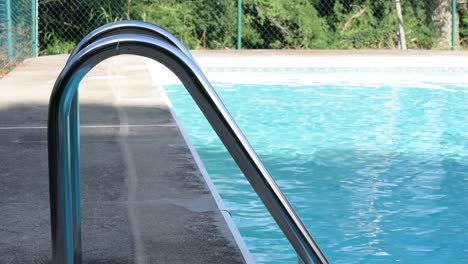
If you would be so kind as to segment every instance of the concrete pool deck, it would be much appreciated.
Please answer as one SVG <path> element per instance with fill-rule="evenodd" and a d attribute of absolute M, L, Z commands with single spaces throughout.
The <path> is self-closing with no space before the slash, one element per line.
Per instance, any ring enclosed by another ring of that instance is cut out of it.
<path fill-rule="evenodd" d="M 81 110 L 81 148 L 83 263 L 242 263 L 250 260 L 242 242 L 226 211 L 222 209 L 217 193 L 209 188 L 211 183 L 203 176 L 192 155 L 158 87 L 154 86 L 142 57 L 122 56 L 102 63 L 89 73 L 80 88 Z M 50 235 L 46 128 L 48 99 L 54 83 L 68 56 L 61 55 L 28 59 L 20 66 L 0 81 L 0 263 L 50 263 Z"/>

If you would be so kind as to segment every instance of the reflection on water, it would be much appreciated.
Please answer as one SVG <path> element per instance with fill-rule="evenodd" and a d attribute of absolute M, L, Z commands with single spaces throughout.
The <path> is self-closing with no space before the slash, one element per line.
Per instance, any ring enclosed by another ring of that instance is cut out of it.
<path fill-rule="evenodd" d="M 330 86 L 244 85 L 220 84 L 217 91 L 255 149 L 332 263 L 468 263 L 467 231 L 468 221 L 468 199 L 466 194 L 468 185 L 468 88 L 459 85 L 424 83 L 428 87 L 443 87 L 439 89 L 421 89 L 403 86 Z M 173 85 L 169 95 L 177 113 L 218 189 L 256 260 L 260 263 L 298 263 L 295 254 L 224 148 L 185 91 L 180 85 Z"/>

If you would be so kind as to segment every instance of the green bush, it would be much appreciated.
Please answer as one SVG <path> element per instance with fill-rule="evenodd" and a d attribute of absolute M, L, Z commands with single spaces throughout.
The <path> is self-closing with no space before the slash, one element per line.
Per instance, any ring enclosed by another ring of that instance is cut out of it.
<path fill-rule="evenodd" d="M 290 1 L 276 0 L 245 0 L 243 8 L 244 16 L 244 25 L 243 37 L 245 46 L 252 46 L 258 48 L 327 48 L 328 41 L 326 25 L 324 19 L 319 17 L 316 10 L 308 0 L 294 0 Z"/>
<path fill-rule="evenodd" d="M 460 43 L 462 47 L 467 48 L 468 48 L 468 10 L 465 9 L 460 12 L 460 22 L 459 26 L 460 34 Z"/>
<path fill-rule="evenodd" d="M 67 54 L 72 52 L 76 45 L 76 43 L 72 41 L 67 41 L 61 40 L 55 36 L 52 32 L 51 36 L 47 36 L 47 38 L 53 41 L 49 41 L 49 43 L 46 48 L 40 51 L 40 55 L 52 55 L 63 54 Z"/>
<path fill-rule="evenodd" d="M 168 30 L 181 40 L 188 48 L 203 48 L 216 49 L 228 47 L 233 47 L 235 41 L 236 11 L 234 6 L 235 2 L 230 0 L 205 1 L 203 0 L 161 0 L 157 1 L 133 1 L 131 18 L 156 24 Z"/>
<path fill-rule="evenodd" d="M 394 1 L 350 0 L 338 0 L 334 1 L 326 0 L 244 0 L 243 10 L 244 14 L 243 31 L 243 39 L 245 46 L 259 48 L 320 48 L 338 49 L 389 48 L 396 48 L 398 44 L 396 31 L 398 27 Z M 410 48 L 431 48 L 439 37 L 433 25 L 428 20 L 427 6 L 429 1 L 403 1 L 404 21 Z"/>
<path fill-rule="evenodd" d="M 282 48 L 301 49 L 338 49 L 397 48 L 398 44 L 397 30 L 398 28 L 395 1 L 349 0 L 243 0 L 242 35 L 243 46 L 247 48 L 278 49 Z M 91 30 L 108 22 L 126 19 L 141 20 L 156 24 L 168 30 L 181 40 L 190 49 L 213 49 L 234 48 L 236 41 L 236 0 L 64 0 L 40 1 L 40 41 L 42 54 L 52 54 L 69 52 L 73 46 Z M 415 48 L 430 49 L 436 47 L 440 37 L 437 26 L 431 21 L 433 0 L 408 0 L 402 2 L 404 25 L 408 47 Z M 466 41 L 468 34 L 468 15 L 462 13 L 460 23 L 461 42 Z"/>
<path fill-rule="evenodd" d="M 125 12 L 126 0 L 50 0 L 46 1 L 39 1 L 39 14 L 40 20 L 39 37 L 40 49 L 43 55 L 49 49 L 56 51 L 63 50 L 67 50 L 71 43 L 77 43 L 88 33 L 98 27 L 109 22 L 126 19 L 127 17 Z"/>

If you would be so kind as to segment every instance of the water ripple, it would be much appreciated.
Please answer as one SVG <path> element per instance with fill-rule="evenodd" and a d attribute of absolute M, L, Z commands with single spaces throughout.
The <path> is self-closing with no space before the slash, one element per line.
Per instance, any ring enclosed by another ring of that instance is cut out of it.
<path fill-rule="evenodd" d="M 215 84 L 220 96 L 259 155 L 332 263 L 468 263 L 467 239 L 468 211 L 468 129 L 468 106 L 467 85 L 410 81 L 388 84 L 381 82 L 357 86 L 341 81 L 335 85 L 326 85 L 321 82 L 308 86 Z M 167 88 L 173 91 L 169 95 L 183 124 L 202 159 L 257 262 L 262 263 L 297 263 L 297 257 L 271 217 L 202 115 L 181 86 L 174 85 Z"/>

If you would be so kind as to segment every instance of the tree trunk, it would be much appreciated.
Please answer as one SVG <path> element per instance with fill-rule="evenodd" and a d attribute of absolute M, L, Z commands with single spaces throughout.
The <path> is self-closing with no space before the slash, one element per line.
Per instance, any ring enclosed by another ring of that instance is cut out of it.
<path fill-rule="evenodd" d="M 400 49 L 405 50 L 407 50 L 406 38 L 405 35 L 403 23 L 403 18 L 402 13 L 400 0 L 395 0 L 396 5 L 396 9 L 398 18 L 399 32 L 398 30 L 399 41 L 399 45 Z"/>
<path fill-rule="evenodd" d="M 433 11 L 432 16 L 433 21 L 436 26 L 437 30 L 441 37 L 439 43 L 438 43 L 440 47 L 447 48 L 451 46 L 452 32 L 452 0 L 432 0 L 433 6 L 431 7 Z"/>

